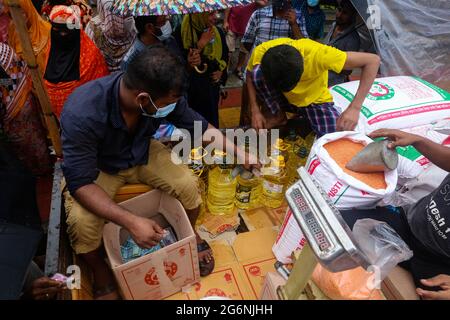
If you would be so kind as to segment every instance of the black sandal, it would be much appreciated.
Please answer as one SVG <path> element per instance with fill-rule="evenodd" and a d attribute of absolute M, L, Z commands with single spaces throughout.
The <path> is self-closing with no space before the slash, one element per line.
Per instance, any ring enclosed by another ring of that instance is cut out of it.
<path fill-rule="evenodd" d="M 101 297 L 103 297 L 112 293 L 117 292 L 117 293 L 120 299 L 120 295 L 118 293 L 118 289 L 116 285 L 112 284 L 111 284 L 107 286 L 99 289 L 95 288 L 94 291 L 94 298 L 95 300 Z"/>
<path fill-rule="evenodd" d="M 215 265 L 215 261 L 213 256 L 211 254 L 211 259 L 209 263 L 199 259 L 200 272 L 200 276 L 203 277 L 207 276 L 213 272 Z M 202 242 L 197 244 L 197 248 L 199 253 L 202 252 L 209 250 L 212 252 L 211 248 L 207 242 L 206 241 L 202 241 Z"/>

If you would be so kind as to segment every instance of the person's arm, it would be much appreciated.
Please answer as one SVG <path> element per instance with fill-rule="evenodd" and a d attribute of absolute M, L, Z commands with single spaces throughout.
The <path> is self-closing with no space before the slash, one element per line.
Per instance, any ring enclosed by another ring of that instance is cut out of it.
<path fill-rule="evenodd" d="M 212 136 L 216 137 L 221 136 L 223 141 L 212 141 L 207 138 L 209 137 L 204 137 L 203 144 L 210 144 L 214 147 L 221 149 L 228 154 L 234 154 L 239 159 L 240 163 L 244 163 L 244 166 L 248 169 L 251 167 L 255 167 L 259 168 L 259 164 L 256 157 L 246 152 L 232 141 L 231 141 L 219 130 L 212 125 L 210 123 L 208 126 L 208 136 Z"/>
<path fill-rule="evenodd" d="M 27 292 L 24 292 L 24 299 L 39 300 L 45 300 L 54 299 L 55 295 L 67 289 L 66 283 L 53 280 L 47 277 L 42 277 L 33 281 L 32 285 Z"/>
<path fill-rule="evenodd" d="M 235 145 L 233 141 L 229 141 L 223 133 L 212 125 L 207 122 L 203 117 L 191 108 L 189 106 L 187 100 L 183 97 L 178 101 L 176 108 L 166 119 L 175 126 L 189 131 L 192 139 L 196 140 L 199 137 L 197 132 L 195 132 L 195 121 L 201 121 L 201 137 L 203 144 L 212 144 L 212 146 L 222 149 L 231 154 L 232 152 L 239 157 L 239 159 L 254 159 L 249 157 L 245 158 L 245 152 Z M 222 137 L 222 140 L 218 141 L 213 141 L 208 137 Z"/>
<path fill-rule="evenodd" d="M 267 6 L 269 2 L 268 0 L 258 0 L 256 1 L 255 1 L 259 8 L 261 8 Z"/>
<path fill-rule="evenodd" d="M 393 142 L 389 143 L 389 148 L 402 147 L 412 145 L 421 153 L 433 163 L 445 171 L 450 172 L 450 148 L 445 146 L 440 145 L 426 138 L 413 134 L 404 132 L 399 130 L 389 129 L 381 129 L 375 131 L 369 135 L 371 138 L 386 137 Z"/>
<path fill-rule="evenodd" d="M 226 9 L 224 13 L 224 19 L 223 28 L 226 33 L 229 31 L 229 17 L 231 9 Z"/>
<path fill-rule="evenodd" d="M 253 77 L 251 72 L 247 71 L 246 82 L 247 86 L 249 103 L 249 107 L 251 115 L 252 127 L 257 130 L 264 129 L 266 128 L 266 122 L 265 118 L 260 110 L 257 100 L 256 93 L 256 89 L 253 83 Z"/>
<path fill-rule="evenodd" d="M 123 227 L 129 231 L 132 237 L 139 246 L 145 248 L 150 248 L 158 244 L 164 234 L 164 230 L 153 220 L 141 217 L 138 216 L 116 204 L 106 193 L 103 189 L 94 183 L 85 185 L 75 191 L 73 195 L 76 200 L 87 210 L 104 219 L 115 223 Z"/>
<path fill-rule="evenodd" d="M 380 64 L 380 57 L 374 54 L 355 52 L 347 52 L 347 58 L 343 68 L 345 70 L 352 70 L 356 68 L 362 68 L 360 83 L 355 97 L 346 110 L 342 113 L 337 122 L 337 131 L 349 131 L 354 130 L 358 122 L 362 105 L 373 84 L 378 72 Z"/>
<path fill-rule="evenodd" d="M 293 9 L 291 9 L 285 14 L 284 19 L 286 19 L 288 21 L 292 31 L 292 38 L 296 40 L 299 39 L 300 39 L 303 37 L 298 23 L 297 20 L 297 15 L 295 10 Z"/>
<path fill-rule="evenodd" d="M 247 51 L 250 53 L 256 40 L 256 32 L 258 16 L 258 11 L 255 11 L 251 16 L 248 23 L 246 27 L 246 30 L 242 38 L 241 42 L 244 46 Z"/>

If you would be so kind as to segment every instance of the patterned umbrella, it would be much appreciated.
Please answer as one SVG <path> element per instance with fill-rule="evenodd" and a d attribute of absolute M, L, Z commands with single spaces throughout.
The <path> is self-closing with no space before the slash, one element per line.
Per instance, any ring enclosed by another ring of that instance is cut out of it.
<path fill-rule="evenodd" d="M 172 0 L 115 0 L 112 11 L 116 14 L 124 16 L 137 16 L 158 15 L 162 15 L 185 14 L 227 9 L 232 7 L 246 5 L 255 1 L 251 0 Z"/>

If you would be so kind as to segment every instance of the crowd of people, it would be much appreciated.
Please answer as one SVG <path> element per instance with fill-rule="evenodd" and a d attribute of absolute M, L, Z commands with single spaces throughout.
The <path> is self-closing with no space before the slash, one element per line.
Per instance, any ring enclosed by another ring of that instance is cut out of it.
<path fill-rule="evenodd" d="M 269 129 L 281 126 L 287 122 L 286 112 L 304 116 L 318 136 L 338 131 L 351 131 L 356 127 L 362 105 L 378 73 L 380 58 L 375 54 L 360 52 L 361 43 L 358 30 L 361 26 L 357 12 L 349 0 L 337 0 L 336 20 L 328 34 L 324 33 L 325 17 L 318 0 L 291 0 L 256 1 L 250 5 L 225 10 L 223 26 L 219 24 L 219 12 L 210 12 L 186 15 L 182 17 L 156 16 L 121 17 L 111 13 L 112 0 L 97 0 L 96 16 L 86 0 L 20 0 L 32 46 L 55 116 L 60 121 L 63 152 L 63 170 L 67 187 L 66 197 L 68 233 L 73 250 L 92 268 L 94 276 L 94 295 L 96 299 L 118 299 L 119 295 L 111 270 L 105 262 L 102 250 L 102 232 L 105 221 L 111 221 L 126 228 L 140 247 L 150 248 L 161 240 L 162 230 L 154 221 L 139 217 L 119 206 L 112 199 L 121 186 L 127 183 L 145 183 L 169 193 L 182 203 L 194 228 L 200 212 L 201 197 L 197 179 L 186 166 L 174 164 L 170 159 L 170 150 L 152 137 L 162 123 L 167 122 L 194 133 L 194 121 L 201 122 L 203 134 L 207 129 L 219 132 L 219 106 L 222 88 L 232 72 L 244 81 L 241 113 L 247 114 L 247 121 L 254 129 Z M 39 101 L 33 96 L 30 72 L 24 60 L 24 51 L 6 5 L 2 3 L 0 7 L 0 102 L 0 128 L 8 136 L 15 154 L 36 175 L 48 172 L 52 168 L 45 133 L 39 113 Z M 450 287 L 448 277 L 450 251 L 449 240 L 429 241 L 424 245 L 416 245 L 435 235 L 418 231 L 415 224 L 422 223 L 427 209 L 417 206 L 411 210 L 417 218 L 402 224 L 412 242 L 425 254 L 410 263 L 422 298 L 448 298 Z M 359 88 L 349 108 L 340 115 L 327 87 L 348 81 L 353 69 L 361 69 Z M 379 135 L 392 137 L 399 145 L 418 144 L 429 159 L 448 170 L 448 152 L 397 132 L 384 132 Z M 210 246 L 197 234 L 200 274 L 207 277 L 214 268 L 214 258 Z M 34 286 L 37 298 L 45 299 L 65 288 L 40 275 Z M 255 163 L 253 157 L 223 136 L 223 146 L 249 162 Z M 29 178 L 17 179 L 18 173 L 0 166 L 0 174 L 10 174 L 10 179 L 23 184 L 33 184 Z M 431 256 L 434 260 L 432 272 L 424 272 L 424 267 L 413 267 Z M 22 272 L 16 272 L 17 279 L 24 276 L 30 267 L 21 260 Z M 237 65 L 232 68 L 231 57 L 239 50 Z M 33 217 L 33 240 L 38 238 L 36 221 Z M 0 217 L 0 224 L 12 224 L 6 215 Z M 33 289 L 14 290 L 15 295 L 28 292 Z M 33 250 L 28 248 L 27 260 L 32 258 Z"/>

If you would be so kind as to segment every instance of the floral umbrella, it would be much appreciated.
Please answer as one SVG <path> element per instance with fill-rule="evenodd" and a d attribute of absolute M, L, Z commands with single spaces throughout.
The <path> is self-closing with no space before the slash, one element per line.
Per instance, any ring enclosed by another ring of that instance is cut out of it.
<path fill-rule="evenodd" d="M 255 2 L 252 0 L 174 0 L 115 0 L 112 9 L 115 14 L 126 16 L 136 16 L 159 15 L 168 15 L 181 14 L 198 13 L 208 11 L 221 10 L 237 6 L 246 5 Z"/>

